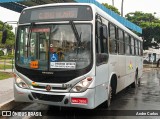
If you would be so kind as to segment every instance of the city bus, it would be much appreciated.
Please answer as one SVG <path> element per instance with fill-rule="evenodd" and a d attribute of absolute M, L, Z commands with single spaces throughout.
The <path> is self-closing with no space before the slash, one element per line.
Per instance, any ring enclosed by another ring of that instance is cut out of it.
<path fill-rule="evenodd" d="M 136 87 L 140 81 L 140 78 L 142 74 L 143 64 L 143 56 L 142 39 L 98 7 L 96 5 L 88 3 L 57 3 L 55 4 L 49 4 L 25 8 L 22 12 L 19 19 L 16 36 L 15 51 L 15 64 L 14 99 L 18 102 L 32 102 L 56 106 L 73 107 L 89 109 L 93 109 L 102 104 L 107 107 L 111 105 L 111 101 L 118 92 L 129 86 Z M 3 36 L 3 43 L 6 37 L 7 36 Z"/>

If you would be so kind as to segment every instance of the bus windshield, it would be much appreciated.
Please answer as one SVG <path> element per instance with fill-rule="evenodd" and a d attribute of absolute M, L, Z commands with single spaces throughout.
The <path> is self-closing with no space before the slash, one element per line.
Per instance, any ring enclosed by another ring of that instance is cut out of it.
<path fill-rule="evenodd" d="M 23 68 L 46 71 L 49 70 L 49 71 L 60 70 L 72 70 L 81 69 L 85 68 L 90 65 L 91 61 L 91 53 L 92 55 L 91 48 L 91 24 L 75 24 L 79 37 L 80 35 L 80 40 L 81 44 L 79 46 L 79 42 L 76 37 L 72 28 L 71 24 L 53 24 L 49 25 L 43 25 L 23 26 L 19 26 L 17 35 L 16 60 L 16 65 L 17 65 Z"/>

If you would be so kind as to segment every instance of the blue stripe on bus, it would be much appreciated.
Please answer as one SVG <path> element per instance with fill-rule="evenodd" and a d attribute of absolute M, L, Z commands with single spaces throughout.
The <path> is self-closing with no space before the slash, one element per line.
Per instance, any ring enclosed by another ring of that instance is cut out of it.
<path fill-rule="evenodd" d="M 75 0 L 76 2 L 83 3 L 92 3 L 99 7 L 100 8 L 111 16 L 125 26 L 137 32 L 142 34 L 142 28 L 141 28 L 138 26 L 129 21 L 124 18 L 120 16 L 114 12 L 108 9 L 98 2 L 94 0 Z"/>

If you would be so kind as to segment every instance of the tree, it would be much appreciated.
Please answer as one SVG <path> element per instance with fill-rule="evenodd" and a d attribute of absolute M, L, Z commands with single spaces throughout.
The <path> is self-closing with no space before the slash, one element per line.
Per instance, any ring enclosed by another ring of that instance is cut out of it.
<path fill-rule="evenodd" d="M 102 5 L 103 5 L 107 8 L 111 10 L 120 15 L 120 13 L 117 8 L 111 5 L 109 5 L 106 3 L 102 3 Z"/>
<path fill-rule="evenodd" d="M 136 24 L 141 26 L 141 23 L 145 23 L 150 22 L 148 23 L 152 22 L 156 23 L 159 22 L 160 24 L 160 21 L 156 18 L 155 17 L 155 16 L 150 13 L 143 13 L 139 11 L 134 12 L 136 13 L 131 12 L 133 13 L 129 13 L 124 17 L 128 18 L 126 19 Z"/>
<path fill-rule="evenodd" d="M 3 27 L 2 29 L 3 25 L 3 23 L 4 22 L 0 21 L 0 32 L 1 30 L 0 35 L 0 48 L 7 48 L 7 50 L 13 49 L 14 48 L 15 40 L 15 36 L 13 32 L 12 33 L 13 27 L 10 25 L 6 24 L 5 27 L 7 31 L 7 39 L 5 44 L 1 44 L 2 35 Z"/>
<path fill-rule="evenodd" d="M 141 35 L 144 39 L 144 47 L 142 48 L 147 49 L 150 47 L 157 47 L 157 44 L 158 42 L 159 43 L 160 43 L 160 20 L 153 15 L 154 14 L 148 13 L 144 13 L 137 11 L 135 12 L 129 13 L 125 16 L 127 20 L 128 20 L 134 23 L 139 26 L 143 29 L 143 31 Z M 157 43 L 155 43 L 153 43 L 151 42 L 154 37 L 155 40 Z"/>

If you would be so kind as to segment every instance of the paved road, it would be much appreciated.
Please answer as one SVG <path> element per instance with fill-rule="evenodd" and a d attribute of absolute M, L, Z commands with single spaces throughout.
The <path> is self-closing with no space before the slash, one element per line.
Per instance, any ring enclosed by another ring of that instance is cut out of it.
<path fill-rule="evenodd" d="M 12 99 L 13 101 L 13 78 L 8 78 L 10 79 L 0 80 L 1 85 L 0 86 L 0 105 Z"/>
<path fill-rule="evenodd" d="M 110 107 L 111 108 L 105 108 L 101 106 L 97 108 L 94 110 L 89 110 L 70 108 L 62 108 L 50 107 L 46 105 L 38 104 L 34 104 L 26 103 L 26 105 L 16 107 L 16 109 L 21 110 L 36 110 L 34 111 L 42 110 L 46 110 L 42 113 L 46 116 L 40 117 L 20 117 L 19 119 L 23 118 L 28 119 L 28 118 L 33 119 L 72 119 L 70 118 L 77 119 L 81 118 L 86 119 L 136 119 L 160 119 L 160 71 L 154 70 L 150 70 L 152 71 L 146 72 L 144 73 L 142 79 L 140 87 L 136 89 L 131 88 L 129 87 L 117 94 L 116 98 L 113 101 Z M 133 116 L 125 116 L 128 115 L 133 115 L 137 113 L 143 114 L 148 112 L 151 114 L 159 114 L 159 116 L 137 116 L 139 117 Z M 10 117 L 10 119 L 17 119 L 17 117 Z M 112 115 L 123 115 L 121 116 L 110 116 Z M 134 111 L 129 111 L 131 110 L 136 110 Z M 118 111 L 113 111 L 113 110 L 117 110 Z M 147 111 L 145 113 L 144 109 L 145 110 Z"/>

